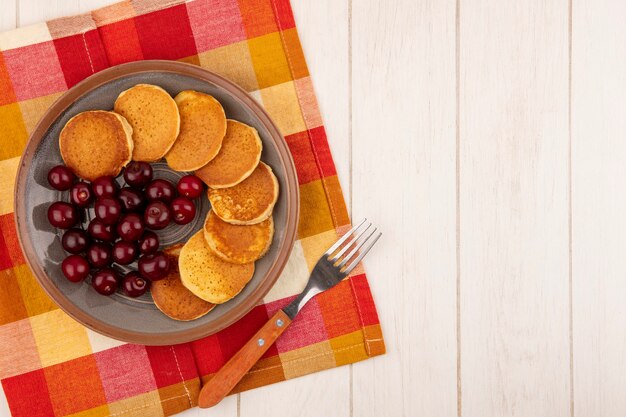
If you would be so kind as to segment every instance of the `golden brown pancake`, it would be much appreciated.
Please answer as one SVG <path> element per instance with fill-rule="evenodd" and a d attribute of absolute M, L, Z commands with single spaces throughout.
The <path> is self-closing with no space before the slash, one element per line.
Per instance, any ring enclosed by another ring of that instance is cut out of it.
<path fill-rule="evenodd" d="M 278 182 L 270 167 L 261 161 L 257 167 L 250 176 L 234 187 L 219 189 L 208 188 L 208 195 L 212 208 L 216 215 L 226 222 L 239 225 L 260 223 L 269 217 L 278 198 L 279 188 Z"/>
<path fill-rule="evenodd" d="M 158 309 L 172 319 L 183 321 L 188 321 L 196 319 L 205 315 L 216 306 L 197 297 L 182 284 L 179 273 L 178 262 L 180 251 L 183 245 L 174 245 L 164 251 L 170 259 L 172 267 L 168 275 L 163 279 L 157 281 L 153 281 L 151 285 L 151 294 L 154 302 Z"/>
<path fill-rule="evenodd" d="M 125 118 L 114 112 L 102 111 L 87 111 L 78 114 L 69 120 L 61 132 L 59 138 L 60 152 L 65 164 L 69 167 L 81 178 L 92 181 L 101 176 L 117 176 L 123 167 L 131 160 L 133 148 L 132 128 Z"/>
<path fill-rule="evenodd" d="M 205 165 L 215 157 L 219 151 L 226 131 L 226 119 L 224 111 L 221 105 L 216 99 L 209 95 L 194 91 L 189 90 L 180 92 L 174 99 L 178 107 L 181 121 L 179 134 L 177 139 L 166 156 L 167 163 L 174 171 L 194 171 Z"/>
<path fill-rule="evenodd" d="M 114 104 L 114 111 L 125 117 L 133 129 L 133 139 L 134 143 L 133 160 L 150 162 L 159 160 L 169 151 L 177 138 L 180 126 L 180 118 L 177 105 L 173 98 L 162 88 L 154 85 L 144 84 L 138 84 L 120 94 Z"/>
<path fill-rule="evenodd" d="M 216 255 L 229 262 L 239 264 L 244 264 L 256 261 L 265 255 L 270 247 L 273 238 L 274 230 L 273 217 L 271 216 L 259 223 L 252 225 L 235 225 L 222 221 L 211 209 L 207 216 L 204 225 L 204 236 L 207 243 Z"/>
<path fill-rule="evenodd" d="M 254 273 L 254 263 L 240 265 L 227 262 L 215 255 L 206 242 L 203 231 L 201 229 L 189 239 L 180 252 L 179 261 L 180 276 L 183 285 L 198 297 L 210 303 L 221 304 L 235 297 L 251 279 Z"/>
<path fill-rule="evenodd" d="M 254 170 L 260 161 L 262 149 L 262 143 L 256 129 L 243 123 L 228 119 L 226 133 L 220 150 L 216 157 L 206 165 L 195 172 L 195 175 L 204 181 L 210 188 L 222 188 L 231 187 L 239 183 L 249 176 Z"/>

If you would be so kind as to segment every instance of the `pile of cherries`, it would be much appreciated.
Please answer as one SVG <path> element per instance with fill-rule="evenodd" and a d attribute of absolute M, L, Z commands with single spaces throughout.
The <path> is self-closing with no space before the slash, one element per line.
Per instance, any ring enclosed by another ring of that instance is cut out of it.
<path fill-rule="evenodd" d="M 163 229 L 172 222 L 181 225 L 191 222 L 196 215 L 196 206 L 192 200 L 200 196 L 203 190 L 203 184 L 197 177 L 190 175 L 182 177 L 175 186 L 165 179 L 153 179 L 153 170 L 149 163 L 132 161 L 125 169 L 123 175 L 126 185 L 120 189 L 115 178 L 108 176 L 100 177 L 90 183 L 78 179 L 71 169 L 62 165 L 55 166 L 48 172 L 48 182 L 56 190 L 70 192 L 71 203 L 60 201 L 52 203 L 48 209 L 48 220 L 52 226 L 65 230 L 62 239 L 62 246 L 70 255 L 62 261 L 62 272 L 69 281 L 81 282 L 91 274 L 93 287 L 99 294 L 112 295 L 120 284 L 125 294 L 132 297 L 138 297 L 145 293 L 151 281 L 162 279 L 168 274 L 170 266 L 169 259 L 165 253 L 159 250 L 160 242 L 154 230 Z M 76 226 L 82 221 L 84 211 L 93 206 L 95 216 L 89 223 L 86 231 Z M 123 274 L 111 265 L 128 265 L 137 260 L 138 270 Z"/>

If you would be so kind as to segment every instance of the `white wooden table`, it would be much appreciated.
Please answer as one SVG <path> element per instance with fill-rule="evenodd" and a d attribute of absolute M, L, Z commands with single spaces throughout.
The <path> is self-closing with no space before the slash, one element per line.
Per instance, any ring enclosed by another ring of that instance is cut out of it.
<path fill-rule="evenodd" d="M 367 262 L 389 352 L 386 356 L 229 397 L 216 410 L 190 410 L 182 416 L 268 417 L 281 416 L 391 416 L 538 417 L 542 416 L 621 417 L 626 416 L 626 26 L 626 2 L 622 0 L 291 0 L 350 211 L 357 218 L 368 215 L 386 234 Z M 0 0 L 0 30 L 97 8 L 115 0 Z"/>

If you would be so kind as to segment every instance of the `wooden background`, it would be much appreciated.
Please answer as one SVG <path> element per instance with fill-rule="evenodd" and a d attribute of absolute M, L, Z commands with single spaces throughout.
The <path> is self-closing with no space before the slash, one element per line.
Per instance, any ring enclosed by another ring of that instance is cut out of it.
<path fill-rule="evenodd" d="M 617 0 L 291 0 L 342 183 L 354 218 L 369 217 L 382 227 L 385 235 L 367 262 L 389 352 L 386 356 L 230 397 L 215 410 L 189 410 L 184 417 L 356 416 L 581 417 L 626 416 L 626 1 Z M 115 0 L 0 0 L 0 30 L 97 8 Z M 4 400 L 0 398 L 0 416 L 8 413 Z"/>

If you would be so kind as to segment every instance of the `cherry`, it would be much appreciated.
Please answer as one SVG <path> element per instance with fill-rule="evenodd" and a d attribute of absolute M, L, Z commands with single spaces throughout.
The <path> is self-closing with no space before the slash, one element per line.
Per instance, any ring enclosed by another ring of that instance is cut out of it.
<path fill-rule="evenodd" d="M 47 178 L 50 185 L 55 189 L 61 191 L 65 191 L 71 188 L 74 181 L 75 181 L 76 177 L 72 170 L 70 168 L 63 165 L 57 165 L 49 170 Z"/>
<path fill-rule="evenodd" d="M 157 251 L 160 245 L 158 237 L 154 232 L 150 231 L 146 231 L 139 241 L 139 249 L 142 254 L 151 254 Z"/>
<path fill-rule="evenodd" d="M 72 282 L 79 282 L 85 279 L 89 274 L 90 269 L 89 264 L 83 257 L 79 255 L 74 254 L 65 258 L 62 263 L 61 267 L 63 273 L 68 280 Z"/>
<path fill-rule="evenodd" d="M 170 262 L 168 256 L 162 251 L 154 252 L 156 253 L 140 256 L 138 263 L 138 268 L 141 275 L 146 278 L 152 281 L 163 279 L 168 274 L 170 267 Z"/>
<path fill-rule="evenodd" d="M 54 202 L 49 206 L 47 214 L 48 220 L 51 225 L 55 227 L 63 229 L 67 229 L 73 227 L 77 222 L 79 216 L 75 208 L 71 205 L 67 203 L 63 202 Z"/>
<path fill-rule="evenodd" d="M 129 187 L 125 187 L 121 189 L 118 197 L 124 210 L 130 212 L 137 211 L 141 211 L 145 203 L 145 197 L 141 192 Z"/>
<path fill-rule="evenodd" d="M 102 176 L 93 181 L 91 185 L 94 193 L 96 197 L 112 197 L 116 195 L 118 190 L 118 185 L 113 177 L 109 176 Z"/>
<path fill-rule="evenodd" d="M 197 177 L 193 175 L 187 175 L 180 178 L 177 185 L 177 189 L 180 195 L 187 197 L 192 199 L 197 198 L 202 194 L 203 188 L 203 184 L 201 180 Z"/>
<path fill-rule="evenodd" d="M 122 210 L 120 202 L 116 199 L 111 197 L 102 197 L 96 200 L 95 207 L 95 216 L 105 224 L 111 225 L 117 222 L 121 216 Z"/>
<path fill-rule="evenodd" d="M 160 201 L 156 201 L 149 204 L 146 209 L 144 213 L 144 222 L 147 227 L 155 230 L 159 230 L 164 228 L 170 223 L 171 219 L 171 215 L 170 210 L 166 204 Z"/>
<path fill-rule="evenodd" d="M 138 254 L 138 250 L 136 244 L 132 242 L 118 241 L 113 245 L 112 254 L 113 261 L 121 265 L 127 265 L 133 262 Z"/>
<path fill-rule="evenodd" d="M 92 279 L 92 285 L 95 290 L 99 293 L 103 295 L 111 295 L 116 291 L 118 283 L 118 279 L 119 275 L 116 271 L 110 268 L 106 268 L 96 272 Z"/>
<path fill-rule="evenodd" d="M 136 161 L 131 161 L 126 167 L 124 171 L 124 178 L 127 184 L 134 187 L 138 188 L 142 188 L 152 180 L 153 176 L 153 172 L 152 168 L 150 164 L 146 162 Z"/>
<path fill-rule="evenodd" d="M 148 288 L 149 284 L 149 281 L 143 278 L 139 273 L 135 271 L 131 271 L 124 277 L 123 284 L 123 289 L 126 295 L 133 297 L 138 297 L 144 294 Z"/>
<path fill-rule="evenodd" d="M 94 194 L 89 184 L 81 181 L 72 186 L 70 193 L 72 203 L 80 208 L 85 208 L 90 204 L 93 199 Z"/>
<path fill-rule="evenodd" d="M 122 217 L 117 225 L 117 232 L 121 239 L 125 241 L 137 241 L 142 235 L 144 231 L 144 227 L 143 222 L 141 216 L 135 213 L 130 213 L 123 216 Z"/>
<path fill-rule="evenodd" d="M 144 192 L 149 201 L 162 201 L 168 203 L 174 198 L 175 194 L 175 189 L 173 185 L 168 181 L 163 179 L 157 179 L 148 184 L 144 191 Z"/>
<path fill-rule="evenodd" d="M 188 223 L 192 221 L 195 216 L 196 212 L 196 207 L 193 202 L 189 199 L 185 197 L 176 197 L 172 202 L 170 207 L 173 213 L 173 221 L 179 225 L 183 225 Z"/>
<path fill-rule="evenodd" d="M 107 244 L 99 242 L 95 242 L 88 248 L 86 253 L 87 259 L 91 265 L 97 268 L 101 268 L 107 266 L 111 263 L 112 259 L 111 246 Z"/>
<path fill-rule="evenodd" d="M 107 225 L 98 219 L 92 219 L 88 226 L 88 233 L 92 238 L 107 242 L 111 242 L 115 240 L 116 236 L 115 231 L 112 225 Z"/>
<path fill-rule="evenodd" d="M 83 252 L 89 244 L 89 237 L 85 231 L 77 228 L 73 228 L 68 230 L 63 234 L 62 241 L 62 245 L 64 249 L 68 252 L 72 254 L 77 254 Z"/>

